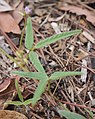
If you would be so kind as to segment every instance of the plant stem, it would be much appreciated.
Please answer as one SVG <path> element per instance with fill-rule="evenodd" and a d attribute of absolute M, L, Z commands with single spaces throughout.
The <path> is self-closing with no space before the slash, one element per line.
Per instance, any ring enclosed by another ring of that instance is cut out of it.
<path fill-rule="evenodd" d="M 22 42 L 23 38 L 26 25 L 27 21 L 25 16 L 24 18 L 25 22 L 23 30 L 21 35 L 20 42 L 20 48 L 21 50 Z"/>

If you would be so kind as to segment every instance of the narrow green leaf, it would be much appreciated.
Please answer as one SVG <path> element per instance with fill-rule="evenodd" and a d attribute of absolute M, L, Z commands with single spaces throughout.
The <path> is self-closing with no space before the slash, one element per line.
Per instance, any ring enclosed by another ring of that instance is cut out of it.
<path fill-rule="evenodd" d="M 23 96 L 22 95 L 19 87 L 18 82 L 19 81 L 15 80 L 15 85 L 18 95 L 19 98 L 23 103 L 24 99 L 23 101 Z"/>
<path fill-rule="evenodd" d="M 59 34 L 57 34 L 55 35 L 45 39 L 46 40 L 42 40 L 35 45 L 35 49 L 37 49 L 45 46 L 55 42 L 62 39 L 69 37 L 73 35 L 78 34 L 82 31 L 80 30 L 75 30 L 67 32 L 63 32 Z"/>
<path fill-rule="evenodd" d="M 87 119 L 85 117 L 76 113 L 64 110 L 58 110 L 58 112 L 61 116 L 66 118 L 67 119 Z"/>
<path fill-rule="evenodd" d="M 17 101 L 13 101 L 9 102 L 6 102 L 6 104 L 9 104 L 18 106 L 23 105 L 23 102 Z"/>
<path fill-rule="evenodd" d="M 29 57 L 32 63 L 39 72 L 45 72 L 45 71 L 42 65 L 39 60 L 37 53 L 33 51 L 32 50 L 29 54 Z"/>
<path fill-rule="evenodd" d="M 48 78 L 47 74 L 46 74 L 44 69 L 41 63 L 40 62 L 40 61 L 36 52 L 31 51 L 29 54 L 29 57 L 32 63 L 39 72 L 43 72 L 43 75 L 46 75 L 44 77 Z"/>
<path fill-rule="evenodd" d="M 29 99 L 25 101 L 24 100 L 23 105 L 27 106 L 25 105 L 28 105 L 32 103 L 32 99 Z"/>
<path fill-rule="evenodd" d="M 27 49 L 31 49 L 34 42 L 33 31 L 31 19 L 29 16 L 27 20 L 26 31 L 25 44 L 25 45 Z"/>
<path fill-rule="evenodd" d="M 42 94 L 45 90 L 46 86 L 48 82 L 49 81 L 43 80 L 41 80 L 36 90 L 32 99 L 32 105 L 34 106 L 39 99 L 40 99 Z"/>
<path fill-rule="evenodd" d="M 32 78 L 36 79 L 41 80 L 44 78 L 46 78 L 44 74 L 45 73 L 37 72 L 29 72 L 17 71 L 13 71 L 12 74 L 14 74 L 18 75 L 22 77 Z"/>
<path fill-rule="evenodd" d="M 80 72 L 55 72 L 50 76 L 49 80 L 59 80 L 57 79 L 62 78 L 68 76 L 69 76 L 82 75 L 84 73 Z"/>

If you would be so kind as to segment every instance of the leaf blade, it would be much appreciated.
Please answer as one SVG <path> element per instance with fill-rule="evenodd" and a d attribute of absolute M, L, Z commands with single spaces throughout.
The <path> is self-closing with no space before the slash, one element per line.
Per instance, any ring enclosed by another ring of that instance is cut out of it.
<path fill-rule="evenodd" d="M 43 69 L 42 65 L 39 60 L 37 53 L 33 51 L 32 50 L 29 54 L 29 57 L 32 63 L 39 72 L 45 72 L 44 67 Z"/>
<path fill-rule="evenodd" d="M 64 110 L 58 110 L 58 112 L 61 116 L 66 118 L 67 119 L 87 119 L 85 117 L 76 113 Z"/>
<path fill-rule="evenodd" d="M 18 101 L 13 101 L 9 102 L 6 102 L 6 104 L 9 104 L 19 106 L 23 104 L 22 102 Z"/>
<path fill-rule="evenodd" d="M 15 85 L 18 95 L 19 98 L 22 103 L 24 100 L 19 87 L 18 82 L 19 81 L 15 80 Z"/>
<path fill-rule="evenodd" d="M 47 74 L 46 74 L 44 69 L 41 63 L 40 62 L 40 61 L 36 52 L 32 51 L 29 53 L 29 57 L 32 63 L 39 72 L 43 73 L 45 79 L 49 79 L 48 78 Z"/>
<path fill-rule="evenodd" d="M 44 78 L 47 78 L 43 76 L 45 75 L 41 72 L 29 72 L 17 71 L 13 71 L 12 74 L 14 74 L 18 75 L 22 77 L 32 78 L 36 79 L 41 80 Z"/>
<path fill-rule="evenodd" d="M 27 20 L 26 31 L 25 44 L 25 46 L 27 49 L 31 49 L 34 42 L 33 32 L 31 18 L 29 16 Z"/>
<path fill-rule="evenodd" d="M 49 80 L 59 80 L 57 79 L 62 78 L 68 76 L 72 76 L 84 74 L 81 72 L 55 72 L 50 76 Z"/>
<path fill-rule="evenodd" d="M 74 31 L 65 32 L 58 34 L 55 35 L 45 39 L 46 40 L 42 40 L 37 43 L 34 48 L 37 49 L 45 46 L 55 42 L 61 39 L 69 37 L 73 35 L 78 34 L 82 31 L 80 30 L 72 30 Z"/>
<path fill-rule="evenodd" d="M 41 80 L 36 90 L 32 99 L 32 105 L 33 107 L 40 98 L 42 94 L 45 90 L 46 86 L 48 82 L 49 81 L 43 80 Z"/>
<path fill-rule="evenodd" d="M 27 106 L 25 105 L 28 105 L 32 103 L 32 99 L 29 99 L 25 101 L 24 100 L 23 105 Z"/>

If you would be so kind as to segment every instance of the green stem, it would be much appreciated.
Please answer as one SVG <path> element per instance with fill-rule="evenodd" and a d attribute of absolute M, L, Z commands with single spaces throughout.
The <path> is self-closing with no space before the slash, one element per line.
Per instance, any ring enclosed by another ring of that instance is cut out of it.
<path fill-rule="evenodd" d="M 20 48 L 21 50 L 22 42 L 23 38 L 26 25 L 27 21 L 25 16 L 24 18 L 25 22 L 23 30 L 21 35 L 20 42 Z"/>

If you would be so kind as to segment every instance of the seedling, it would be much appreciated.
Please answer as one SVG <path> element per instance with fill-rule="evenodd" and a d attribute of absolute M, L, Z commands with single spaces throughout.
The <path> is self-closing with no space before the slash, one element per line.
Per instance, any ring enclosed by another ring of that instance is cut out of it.
<path fill-rule="evenodd" d="M 76 34 L 78 34 L 82 31 L 80 30 L 75 30 L 67 32 L 64 32 L 50 37 L 45 39 L 46 40 L 40 40 L 35 46 L 34 43 L 33 31 L 32 26 L 31 19 L 29 16 L 27 20 L 26 31 L 25 46 L 29 51 L 28 55 L 27 53 L 27 58 L 26 60 L 30 59 L 30 60 L 34 66 L 36 68 L 37 72 L 31 72 L 15 71 L 11 73 L 18 75 L 22 77 L 34 78 L 38 80 L 39 80 L 39 84 L 34 94 L 33 98 L 29 99 L 25 101 L 24 102 L 23 97 L 19 88 L 17 80 L 16 83 L 16 87 L 20 101 L 16 101 L 8 102 L 9 104 L 20 105 L 27 105 L 31 103 L 32 105 L 33 107 L 41 97 L 42 93 L 44 92 L 49 81 L 55 80 L 59 80 L 57 79 L 65 77 L 67 76 L 71 76 L 80 75 L 83 73 L 79 72 L 55 72 L 50 76 L 49 77 L 46 73 L 43 67 L 35 50 L 36 50 L 50 44 L 55 42 L 61 39 L 62 39 L 72 36 Z"/>

